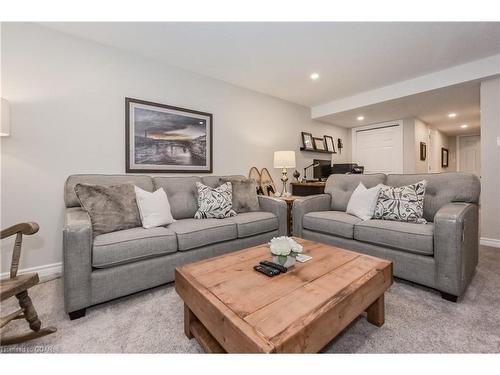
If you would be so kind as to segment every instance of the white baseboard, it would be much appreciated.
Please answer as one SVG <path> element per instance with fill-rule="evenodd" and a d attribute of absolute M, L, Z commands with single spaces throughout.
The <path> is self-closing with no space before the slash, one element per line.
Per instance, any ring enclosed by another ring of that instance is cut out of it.
<path fill-rule="evenodd" d="M 495 247 L 500 248 L 500 240 L 498 239 L 489 238 L 481 237 L 480 239 L 480 243 L 481 245 Z"/>
<path fill-rule="evenodd" d="M 40 266 L 22 269 L 21 268 L 18 272 L 19 275 L 26 273 L 38 273 L 41 282 L 49 281 L 58 277 L 62 275 L 62 262 Z M 11 272 L 5 272 L 0 275 L 0 279 L 8 278 Z"/>

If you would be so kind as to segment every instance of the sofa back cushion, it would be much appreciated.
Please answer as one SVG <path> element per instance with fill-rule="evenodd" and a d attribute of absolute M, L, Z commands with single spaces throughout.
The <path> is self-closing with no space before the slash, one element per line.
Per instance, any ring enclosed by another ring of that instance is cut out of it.
<path fill-rule="evenodd" d="M 203 184 L 213 188 L 220 186 L 223 183 L 227 181 L 243 181 L 247 179 L 245 176 L 241 175 L 230 175 L 226 176 L 205 176 L 200 179 Z M 220 181 L 221 179 L 225 181 Z"/>
<path fill-rule="evenodd" d="M 387 176 L 386 185 L 397 187 L 416 183 L 422 180 L 427 180 L 424 202 L 424 217 L 428 222 L 433 222 L 435 215 L 440 208 L 445 205 L 452 202 L 457 202 L 478 203 L 480 194 L 480 182 L 477 176 L 471 173 L 457 172 L 449 172 L 445 173 L 423 174 L 392 174 Z"/>
<path fill-rule="evenodd" d="M 153 177 L 155 189 L 163 188 L 167 195 L 170 205 L 172 215 L 174 219 L 178 220 L 180 219 L 193 218 L 198 208 L 197 199 L 198 194 L 197 191 L 196 182 L 202 182 L 202 178 L 194 176 L 189 177 Z"/>
<path fill-rule="evenodd" d="M 345 212 L 350 198 L 354 190 L 355 190 L 361 181 L 365 187 L 369 189 L 379 184 L 384 184 L 386 179 L 386 174 L 352 174 L 348 175 L 342 174 L 333 174 L 326 180 L 325 193 L 332 195 L 331 203 L 332 202 L 331 206 L 332 210 Z"/>
<path fill-rule="evenodd" d="M 93 174 L 80 174 L 76 175 L 70 175 L 67 179 L 65 185 L 64 198 L 66 207 L 80 207 L 80 202 L 77 197 L 74 189 L 77 183 L 100 185 L 105 186 L 111 186 L 125 184 L 129 183 L 137 186 L 144 190 L 151 192 L 153 191 L 153 181 L 151 177 L 146 175 L 115 175 Z"/>

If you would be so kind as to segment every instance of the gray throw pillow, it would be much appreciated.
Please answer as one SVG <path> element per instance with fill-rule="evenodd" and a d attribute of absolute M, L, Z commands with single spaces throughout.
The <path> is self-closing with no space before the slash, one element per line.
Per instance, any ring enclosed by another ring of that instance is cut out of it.
<path fill-rule="evenodd" d="M 125 184 L 113 186 L 105 186 L 79 183 L 75 187 L 75 192 L 83 209 L 87 211 L 90 217 L 94 236 L 101 234 L 142 226 L 137 204 L 135 192 L 133 184 Z"/>
<path fill-rule="evenodd" d="M 199 182 L 196 182 L 196 186 L 198 191 L 198 209 L 193 218 L 200 219 L 214 218 L 221 219 L 237 215 L 236 213 L 232 208 L 232 191 L 231 182 L 225 183 L 216 188 L 209 187 Z"/>
<path fill-rule="evenodd" d="M 425 196 L 426 180 L 414 184 L 398 187 L 382 186 L 378 198 L 373 219 L 377 219 L 419 223 L 427 223 L 423 216 L 424 198 Z"/>
<path fill-rule="evenodd" d="M 221 178 L 219 183 L 231 182 L 232 186 L 232 205 L 235 212 L 240 213 L 256 211 L 260 211 L 260 207 L 257 194 L 257 186 L 256 182 L 252 179 L 238 180 L 230 180 Z"/>

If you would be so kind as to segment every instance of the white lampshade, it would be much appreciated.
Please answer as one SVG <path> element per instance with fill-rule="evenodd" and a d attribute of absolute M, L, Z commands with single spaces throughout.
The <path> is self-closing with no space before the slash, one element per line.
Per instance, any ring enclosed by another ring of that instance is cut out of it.
<path fill-rule="evenodd" d="M 9 136 L 10 134 L 10 117 L 9 104 L 7 100 L 3 98 L 1 98 L 0 117 L 0 136 Z"/>
<path fill-rule="evenodd" d="M 295 152 L 293 151 L 278 151 L 274 152 L 274 168 L 295 168 L 296 166 L 295 156 Z"/>

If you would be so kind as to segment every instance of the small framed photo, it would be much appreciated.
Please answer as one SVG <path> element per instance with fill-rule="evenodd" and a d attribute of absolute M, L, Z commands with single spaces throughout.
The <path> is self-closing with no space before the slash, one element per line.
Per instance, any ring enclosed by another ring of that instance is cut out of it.
<path fill-rule="evenodd" d="M 307 132 L 301 132 L 303 147 L 304 149 L 313 150 L 315 149 L 314 144 L 314 142 L 312 134 Z"/>
<path fill-rule="evenodd" d="M 325 140 L 324 138 L 314 137 L 314 148 L 317 150 L 325 151 L 326 149 Z"/>
<path fill-rule="evenodd" d="M 420 142 L 420 159 L 421 161 L 425 161 L 426 159 L 426 143 L 424 142 Z"/>
<path fill-rule="evenodd" d="M 447 168 L 448 166 L 448 161 L 449 163 L 448 156 L 449 158 L 449 153 L 448 149 L 444 148 L 442 148 L 441 151 L 441 165 L 443 168 Z"/>
<path fill-rule="evenodd" d="M 325 135 L 324 138 L 324 142 L 326 146 L 326 150 L 332 152 L 332 153 L 336 153 L 334 140 L 333 137 Z"/>

